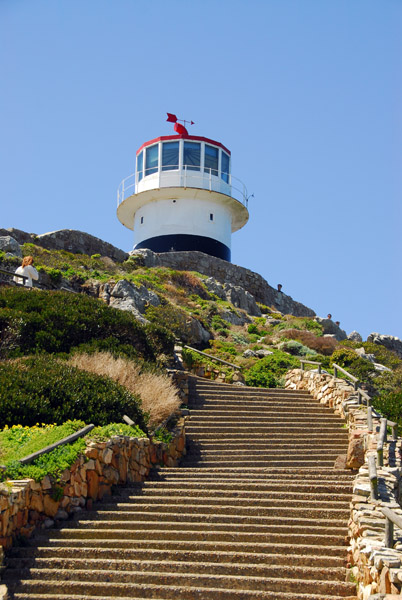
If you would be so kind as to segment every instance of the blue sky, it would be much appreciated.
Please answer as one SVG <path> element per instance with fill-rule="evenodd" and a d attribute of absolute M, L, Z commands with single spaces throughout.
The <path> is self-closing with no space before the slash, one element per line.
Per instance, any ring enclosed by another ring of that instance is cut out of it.
<path fill-rule="evenodd" d="M 402 51 L 402 4 L 401 0 L 206 0 L 202 2 L 114 0 L 0 0 L 0 187 L 1 225 L 39 233 L 65 228 L 84 230 L 129 251 L 133 245 L 132 232 L 124 228 L 116 218 L 116 191 L 120 181 L 134 171 L 135 150 L 146 140 L 172 133 L 172 125 L 165 121 L 167 111 L 195 121 L 191 133 L 220 141 L 232 151 L 232 173 L 245 182 L 251 195 L 249 223 L 232 237 L 232 261 L 262 274 L 272 286 L 282 282 L 283 290 L 324 317 L 329 311 L 347 332 L 356 329 L 365 337 L 373 331 L 402 337 L 401 231 Z"/>

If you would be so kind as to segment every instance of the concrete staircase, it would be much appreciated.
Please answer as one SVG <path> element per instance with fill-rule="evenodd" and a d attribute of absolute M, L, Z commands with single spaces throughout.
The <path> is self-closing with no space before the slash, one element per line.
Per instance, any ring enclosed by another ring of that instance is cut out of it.
<path fill-rule="evenodd" d="M 118 496 L 57 529 L 35 536 L 34 545 L 12 549 L 4 579 L 9 588 L 10 599 L 82 600 L 118 599 L 247 600 L 257 599 L 320 600 L 355 599 L 355 586 L 347 581 L 345 537 L 347 533 L 352 476 L 349 472 L 334 471 L 333 466 L 338 454 L 346 454 L 347 434 L 340 420 L 306 393 L 236 387 L 193 378 L 190 398 L 191 418 L 188 423 L 188 452 L 180 468 L 160 468 L 147 483 L 121 489 Z"/>

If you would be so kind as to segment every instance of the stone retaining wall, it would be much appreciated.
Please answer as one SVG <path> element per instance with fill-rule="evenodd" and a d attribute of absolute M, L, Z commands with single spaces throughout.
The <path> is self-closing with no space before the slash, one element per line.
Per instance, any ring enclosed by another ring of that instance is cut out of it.
<path fill-rule="evenodd" d="M 185 419 L 181 418 L 174 432 L 173 440 L 168 444 L 146 438 L 136 438 L 125 436 L 113 436 L 109 441 L 103 442 L 88 441 L 84 453 L 80 455 L 72 466 L 64 471 L 58 479 L 47 476 L 39 483 L 31 479 L 7 482 L 0 485 L 0 547 L 10 547 L 15 536 L 29 537 L 36 527 L 52 527 L 55 520 L 66 520 L 69 515 L 80 511 L 85 507 L 92 509 L 92 502 L 110 494 L 112 485 L 144 481 L 149 474 L 151 468 L 157 465 L 176 466 L 180 458 L 185 452 Z"/>
<path fill-rule="evenodd" d="M 327 374 L 295 369 L 287 373 L 285 388 L 290 389 L 300 389 L 307 390 L 322 403 L 330 407 L 347 421 L 349 428 L 349 443 L 348 452 L 345 462 L 348 468 L 359 469 L 354 483 L 349 524 L 349 536 L 348 561 L 358 585 L 358 599 L 363 600 L 388 598 L 388 594 L 394 594 L 389 598 L 402 597 L 402 532 L 395 527 L 394 537 L 397 541 L 391 549 L 386 548 L 384 543 L 385 527 L 385 518 L 380 511 L 380 507 L 386 506 L 402 517 L 402 509 L 400 505 L 402 487 L 401 483 L 402 471 L 401 460 L 402 438 L 388 442 L 384 448 L 384 467 L 377 468 L 378 478 L 378 500 L 372 500 L 370 496 L 370 483 L 367 462 L 368 456 L 376 454 L 379 419 L 373 418 L 373 432 L 368 431 L 366 410 L 358 405 L 357 396 L 353 386 L 341 379 L 336 379 Z"/>

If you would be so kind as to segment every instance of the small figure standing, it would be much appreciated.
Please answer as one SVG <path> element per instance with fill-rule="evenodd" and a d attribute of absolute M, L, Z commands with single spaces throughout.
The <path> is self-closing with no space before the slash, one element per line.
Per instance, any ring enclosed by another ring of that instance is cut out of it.
<path fill-rule="evenodd" d="M 282 290 L 282 286 L 283 288 L 282 284 L 277 284 L 277 288 L 280 293 Z"/>
<path fill-rule="evenodd" d="M 328 313 L 327 318 L 328 319 L 332 319 L 332 314 Z"/>
<path fill-rule="evenodd" d="M 39 277 L 38 271 L 33 266 L 33 256 L 27 256 L 23 258 L 21 266 L 16 269 L 15 274 L 20 275 L 27 277 L 25 280 L 20 277 L 14 276 L 13 280 L 18 284 L 24 285 L 27 287 L 33 287 L 32 279 L 38 281 Z"/>

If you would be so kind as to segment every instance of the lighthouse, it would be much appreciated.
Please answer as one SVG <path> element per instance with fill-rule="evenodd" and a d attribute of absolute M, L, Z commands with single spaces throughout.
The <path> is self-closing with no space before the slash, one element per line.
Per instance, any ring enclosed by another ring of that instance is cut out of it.
<path fill-rule="evenodd" d="M 231 257 L 231 234 L 244 226 L 248 220 L 248 197 L 245 185 L 231 174 L 231 151 L 220 142 L 204 137 L 190 135 L 185 127 L 178 122 L 176 116 L 168 113 L 168 121 L 174 121 L 177 134 L 159 137 L 143 143 L 137 151 L 135 173 L 124 179 L 118 188 L 117 215 L 123 225 L 134 231 L 134 249 L 146 248 L 158 253 L 174 251 L 199 251 L 229 261 Z"/>

